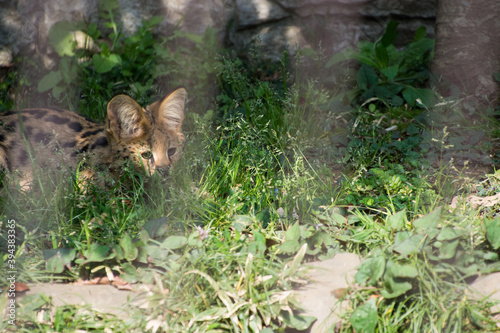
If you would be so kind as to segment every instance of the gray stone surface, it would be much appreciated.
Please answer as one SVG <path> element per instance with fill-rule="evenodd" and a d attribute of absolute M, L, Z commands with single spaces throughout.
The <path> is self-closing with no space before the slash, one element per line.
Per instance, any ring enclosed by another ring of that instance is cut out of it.
<path fill-rule="evenodd" d="M 308 332 L 315 333 L 322 333 L 328 331 L 326 330 L 335 325 L 339 318 L 339 314 L 348 306 L 346 301 L 341 302 L 334 296 L 334 292 L 347 287 L 349 283 L 353 283 L 357 268 L 361 262 L 360 258 L 356 255 L 351 253 L 341 253 L 328 260 L 306 264 L 311 270 L 307 275 L 311 282 L 294 292 L 299 302 L 303 307 L 304 313 L 317 318 Z"/>
<path fill-rule="evenodd" d="M 488 297 L 499 302 L 499 304 L 492 306 L 490 310 L 492 313 L 497 314 L 497 318 L 500 320 L 500 272 L 496 272 L 488 275 L 483 276 L 479 278 L 475 281 L 470 286 L 472 290 L 477 291 L 478 294 L 475 295 L 475 297 Z"/>
<path fill-rule="evenodd" d="M 42 283 L 44 284 L 29 285 L 30 290 L 24 293 L 24 295 L 18 296 L 18 300 L 22 301 L 22 299 L 29 295 L 33 295 L 42 293 L 47 296 L 52 298 L 54 306 L 71 305 L 91 305 L 91 308 L 102 313 L 110 313 L 118 316 L 122 318 L 127 318 L 127 310 L 131 304 L 137 304 L 131 302 L 142 297 L 140 293 L 124 290 L 120 290 L 110 285 L 87 285 L 65 284 L 58 284 Z"/>
<path fill-rule="evenodd" d="M 274 21 L 287 17 L 290 14 L 273 1 L 269 0 L 252 1 L 246 0 L 235 0 L 236 4 L 236 12 L 238 16 L 240 29 Z"/>
<path fill-rule="evenodd" d="M 137 0 L 118 0 L 119 5 L 117 21 L 123 29 L 123 33 L 130 34 L 137 30 L 143 20 L 159 15 L 166 18 L 156 29 L 157 34 L 167 36 L 171 35 L 176 27 L 191 33 L 202 34 L 208 27 L 214 27 L 218 32 L 219 41 L 244 53 L 250 43 L 260 36 L 270 58 L 280 58 L 281 53 L 287 46 L 292 52 L 298 47 L 318 47 L 320 43 L 326 53 L 331 54 L 357 44 L 359 40 L 372 40 L 379 37 L 389 19 L 399 19 L 402 33 L 401 43 L 405 43 L 419 25 L 425 25 L 432 37 L 434 31 L 433 26 L 435 14 L 436 0 L 413 1 L 409 0 L 270 0 L 163 0 L 159 1 Z M 103 25 L 103 19 L 99 18 L 97 0 L 46 0 L 42 1 L 24 0 L 0 0 L 0 47 L 6 47 L 14 56 L 35 54 L 41 58 L 46 66 L 50 67 L 52 63 L 45 58 L 54 53 L 48 42 L 48 34 L 52 25 L 59 20 L 94 22 Z"/>

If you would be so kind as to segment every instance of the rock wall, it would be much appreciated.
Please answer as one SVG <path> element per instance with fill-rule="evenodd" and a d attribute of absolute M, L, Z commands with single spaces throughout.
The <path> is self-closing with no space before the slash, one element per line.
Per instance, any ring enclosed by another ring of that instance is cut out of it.
<path fill-rule="evenodd" d="M 407 0 L 260 0 L 256 1 L 240 0 L 235 0 L 234 23 L 228 33 L 228 42 L 241 51 L 252 40 L 259 36 L 272 57 L 279 56 L 279 52 L 287 45 L 292 49 L 299 47 L 309 47 L 316 48 L 320 45 L 327 53 L 331 54 L 355 45 L 361 40 L 374 40 L 382 34 L 387 22 L 391 19 L 401 21 L 399 43 L 403 44 L 411 40 L 416 29 L 422 25 L 426 26 L 430 36 L 434 36 L 434 28 L 436 1 L 432 0 L 417 1 Z"/>
<path fill-rule="evenodd" d="M 409 0 L 202 0 L 160 0 L 156 1 L 140 0 L 119 0 L 119 19 L 126 34 L 137 29 L 143 19 L 162 14 L 166 18 L 156 31 L 159 35 L 169 35 L 177 27 L 186 31 L 200 34 L 209 26 L 217 29 L 221 46 L 232 47 L 243 53 L 251 42 L 259 37 L 269 57 L 277 58 L 286 46 L 293 52 L 298 47 L 322 48 L 330 54 L 354 45 L 360 40 L 373 40 L 380 36 L 388 20 L 393 19 L 401 22 L 399 43 L 406 43 L 420 25 L 427 26 L 430 37 L 434 35 L 434 26 L 436 0 L 413 1 Z M 61 20 L 79 20 L 101 22 L 98 12 L 98 4 L 104 0 L 0 0 L 0 66 L 6 66 L 13 60 L 11 56 L 37 54 L 43 57 L 53 52 L 48 43 L 48 32 L 54 23 Z"/>

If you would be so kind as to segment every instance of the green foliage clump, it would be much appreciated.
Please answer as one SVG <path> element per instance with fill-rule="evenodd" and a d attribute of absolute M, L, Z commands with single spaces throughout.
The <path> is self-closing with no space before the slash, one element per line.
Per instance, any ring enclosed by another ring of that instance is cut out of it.
<path fill-rule="evenodd" d="M 361 66 L 357 73 L 357 88 L 348 94 L 356 106 L 371 98 L 375 97 L 396 108 L 406 103 L 411 107 L 432 106 L 434 92 L 424 86 L 429 78 L 429 70 L 430 62 L 433 56 L 434 40 L 425 37 L 426 33 L 425 27 L 420 27 L 415 34 L 414 41 L 410 43 L 399 52 L 394 43 L 397 37 L 397 30 L 398 22 L 390 21 L 387 26 L 384 35 L 375 42 L 362 41 L 358 45 L 358 51 L 349 50 L 341 54 L 334 55 L 327 64 L 327 68 L 345 59 L 354 59 L 360 62 Z"/>
<path fill-rule="evenodd" d="M 362 263 L 355 277 L 356 282 L 369 288 L 360 288 L 356 293 L 361 297 L 357 299 L 357 306 L 350 317 L 350 323 L 355 331 L 375 332 L 375 328 L 382 329 L 396 326 L 400 329 L 411 331 L 417 330 L 430 331 L 471 331 L 492 329 L 492 323 L 478 308 L 486 309 L 489 305 L 487 301 L 470 298 L 467 294 L 467 279 L 482 273 L 487 273 L 498 269 L 498 253 L 500 234 L 498 219 L 486 221 L 488 240 L 481 249 L 474 242 L 485 240 L 468 222 L 462 223 L 443 222 L 441 206 L 430 213 L 409 223 L 406 218 L 406 211 L 401 211 L 388 217 L 383 222 L 392 233 L 390 244 L 382 247 L 373 249 L 371 255 Z M 380 299 L 375 304 L 372 300 L 362 304 L 369 294 Z"/>
<path fill-rule="evenodd" d="M 348 144 L 344 158 L 355 174 L 349 182 L 344 182 L 349 191 L 345 199 L 348 203 L 370 207 L 387 206 L 400 210 L 406 208 L 413 212 L 415 207 L 436 197 L 424 173 L 430 168 L 430 164 L 424 157 L 423 152 L 426 148 L 422 134 L 426 128 L 426 121 L 427 111 L 421 109 L 405 107 L 378 106 L 374 103 L 370 103 L 367 107 L 363 106 L 354 113 L 351 130 L 351 139 Z"/>

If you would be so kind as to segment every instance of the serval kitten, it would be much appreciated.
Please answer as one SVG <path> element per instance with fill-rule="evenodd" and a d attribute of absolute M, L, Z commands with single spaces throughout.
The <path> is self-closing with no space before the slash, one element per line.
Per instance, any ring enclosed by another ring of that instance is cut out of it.
<path fill-rule="evenodd" d="M 22 187 L 29 186 L 33 176 L 33 163 L 43 168 L 50 167 L 60 169 L 68 166 L 74 170 L 82 163 L 83 170 L 80 174 L 87 180 L 92 181 L 96 170 L 106 170 L 117 179 L 124 163 L 131 160 L 135 169 L 143 174 L 150 175 L 158 168 L 168 167 L 177 161 L 181 156 L 185 138 L 181 131 L 184 115 L 186 91 L 183 87 L 163 99 L 143 108 L 133 99 L 125 95 L 117 95 L 107 104 L 107 116 L 104 124 L 95 123 L 71 111 L 45 108 L 28 109 L 19 111 L 11 111 L 0 114 L 0 168 L 10 171 L 18 176 Z"/>

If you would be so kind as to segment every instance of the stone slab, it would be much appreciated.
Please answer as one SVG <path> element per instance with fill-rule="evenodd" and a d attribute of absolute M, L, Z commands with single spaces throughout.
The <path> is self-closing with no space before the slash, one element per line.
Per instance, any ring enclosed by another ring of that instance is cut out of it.
<path fill-rule="evenodd" d="M 323 261 L 306 264 L 311 270 L 306 276 L 311 282 L 295 291 L 296 298 L 302 306 L 305 314 L 318 318 L 307 332 L 314 333 L 323 333 L 336 324 L 339 318 L 339 314 L 347 307 L 347 301 L 341 302 L 334 296 L 335 291 L 344 288 L 353 283 L 357 268 L 361 262 L 360 258 L 356 255 L 351 253 L 342 253 L 336 255 L 334 258 Z"/>

